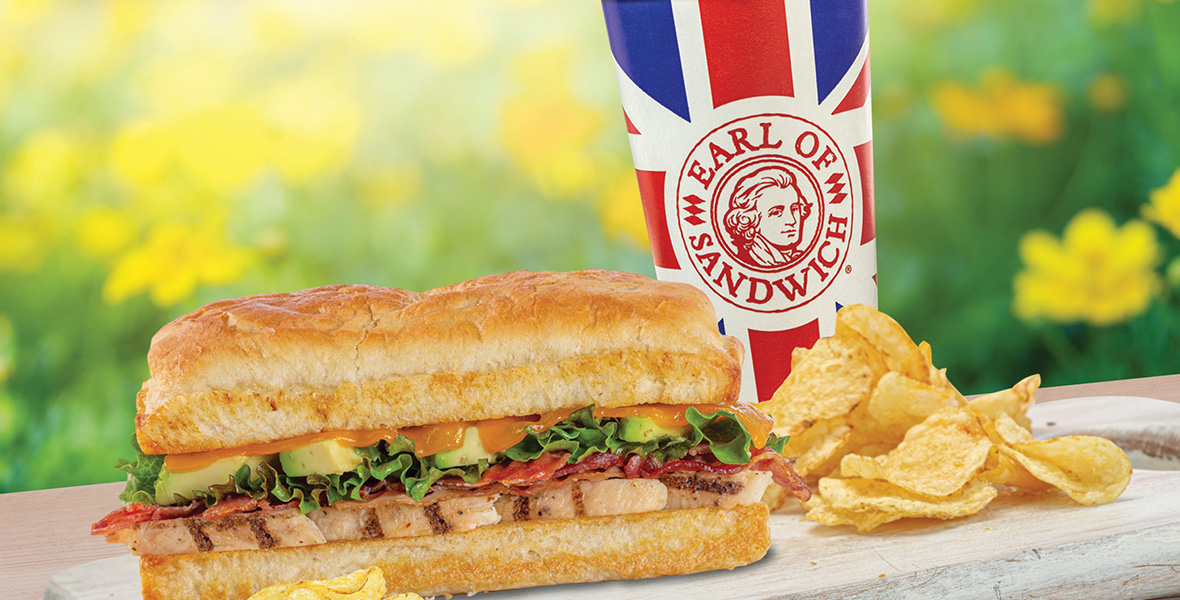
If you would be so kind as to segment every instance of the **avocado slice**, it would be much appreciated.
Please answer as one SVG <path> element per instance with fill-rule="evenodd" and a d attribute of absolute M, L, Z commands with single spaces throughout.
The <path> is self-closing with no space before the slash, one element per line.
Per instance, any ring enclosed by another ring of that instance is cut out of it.
<path fill-rule="evenodd" d="M 352 471 L 362 464 L 364 458 L 352 447 L 343 445 L 333 440 L 326 440 L 289 451 L 279 453 L 279 459 L 284 473 L 289 476 L 305 476 L 313 474 L 322 474 L 326 475 Z"/>
<path fill-rule="evenodd" d="M 193 471 L 177 473 L 162 469 L 155 485 L 155 495 L 156 503 L 163 506 L 179 504 L 196 498 L 196 492 L 204 491 L 212 486 L 229 483 L 233 474 L 237 472 L 243 465 L 249 465 L 252 473 L 257 466 L 270 459 L 271 455 L 248 456 L 233 456 L 220 459 L 206 467 Z"/>
<path fill-rule="evenodd" d="M 660 426 L 652 418 L 641 416 L 624 416 L 620 421 L 619 436 L 625 441 L 637 443 L 644 443 L 662 438 L 673 437 L 687 437 L 692 429 L 691 425 L 669 428 Z"/>
<path fill-rule="evenodd" d="M 492 459 L 494 454 L 487 452 L 483 444 L 478 428 L 469 426 L 464 432 L 463 443 L 459 448 L 438 453 L 434 455 L 435 466 L 440 469 L 476 464 L 480 459 Z"/>

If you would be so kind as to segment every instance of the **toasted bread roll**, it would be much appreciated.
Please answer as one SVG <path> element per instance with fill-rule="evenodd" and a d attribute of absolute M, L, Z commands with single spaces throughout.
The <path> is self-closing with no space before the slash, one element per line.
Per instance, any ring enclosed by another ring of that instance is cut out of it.
<path fill-rule="evenodd" d="M 389 429 L 429 424 L 527 415 L 594 403 L 603 408 L 644 404 L 716 403 L 736 400 L 743 350 L 737 339 L 719 335 L 712 307 L 704 294 L 688 285 L 657 281 L 634 274 L 592 270 L 569 273 L 510 273 L 485 277 L 421 293 L 369 286 L 330 286 L 286 294 L 268 294 L 212 303 L 165 326 L 154 336 L 148 358 L 151 376 L 137 396 L 137 439 L 147 454 L 196 452 L 280 440 L 323 431 Z"/>
<path fill-rule="evenodd" d="M 143 599 L 234 600 L 247 598 L 253 593 L 273 583 L 311 579 L 327 579 L 376 565 L 384 570 L 389 593 L 413 591 L 424 596 L 467 593 L 564 583 L 646 578 L 737 567 L 759 560 L 769 548 L 768 511 L 762 503 L 726 509 L 703 508 L 592 518 L 526 521 L 422 538 L 404 538 L 329 543 L 311 547 L 141 557 Z"/>

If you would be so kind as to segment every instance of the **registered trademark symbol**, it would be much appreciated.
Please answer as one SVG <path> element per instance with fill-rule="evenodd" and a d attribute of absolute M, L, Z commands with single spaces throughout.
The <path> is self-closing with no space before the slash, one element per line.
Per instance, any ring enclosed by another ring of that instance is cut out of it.
<path fill-rule="evenodd" d="M 850 274 L 852 271 L 853 270 L 851 265 L 846 265 L 844 268 L 844 270 L 846 274 Z"/>

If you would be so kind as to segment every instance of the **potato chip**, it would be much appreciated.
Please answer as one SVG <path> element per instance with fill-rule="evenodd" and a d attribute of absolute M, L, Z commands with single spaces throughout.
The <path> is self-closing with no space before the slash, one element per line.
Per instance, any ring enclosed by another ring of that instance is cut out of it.
<path fill-rule="evenodd" d="M 992 443 L 976 417 L 967 410 L 946 407 L 908 430 L 902 442 L 886 455 L 876 458 L 853 455 L 844 456 L 841 463 L 841 474 L 846 477 L 862 477 L 887 481 L 911 492 L 936 497 L 947 496 L 961 489 L 985 467 Z"/>
<path fill-rule="evenodd" d="M 877 427 L 893 431 L 899 440 L 909 428 L 920 423 L 931 415 L 944 408 L 958 406 L 955 392 L 923 383 L 896 372 L 890 372 L 881 377 L 869 398 L 867 409 Z"/>
<path fill-rule="evenodd" d="M 923 341 L 918 344 L 919 352 L 926 363 L 929 376 L 928 383 L 933 387 L 950 391 L 956 398 L 961 406 L 966 404 L 966 400 L 950 382 L 946 375 L 946 369 L 937 369 L 933 363 L 932 348 L 928 342 Z"/>
<path fill-rule="evenodd" d="M 897 519 L 891 518 L 889 514 L 883 511 L 871 509 L 861 510 L 848 510 L 838 509 L 824 502 L 817 496 L 813 496 L 813 503 L 809 503 L 806 518 L 828 526 L 845 525 L 852 525 L 857 527 L 858 533 L 866 533 L 882 525 Z"/>
<path fill-rule="evenodd" d="M 882 463 L 888 481 L 913 492 L 933 496 L 945 496 L 960 490 L 977 474 L 983 470 L 992 444 L 975 415 L 965 409 L 947 408 L 932 415 L 920 424 L 910 428 L 900 445 L 877 462 Z"/>
<path fill-rule="evenodd" d="M 807 518 L 820 522 L 831 521 L 845 521 L 856 526 L 860 534 L 869 531 L 882 524 L 908 517 L 948 519 L 976 514 L 998 495 L 995 488 L 982 481 L 974 481 L 962 489 L 946 497 L 936 498 L 913 493 L 887 482 L 859 478 L 847 479 L 825 478 L 819 484 L 819 499 L 812 504 L 817 508 L 808 512 Z"/>
<path fill-rule="evenodd" d="M 819 479 L 819 491 L 808 504 L 808 518 L 825 524 L 853 524 L 862 532 L 907 516 L 946 518 L 977 512 L 998 493 L 993 485 L 1033 492 L 1058 487 L 1078 502 L 1089 504 L 1111 501 L 1125 489 L 1130 477 L 1130 463 L 1116 445 L 1100 438 L 1072 436 L 1041 442 L 1033 438 L 1027 413 L 1041 378 L 1034 374 L 1008 389 L 967 401 L 947 378 L 946 369 L 935 368 L 930 343 L 915 344 L 896 321 L 868 306 L 853 305 L 838 311 L 835 337 L 820 340 L 813 349 L 796 349 L 792 356 L 792 372 L 772 400 L 759 406 L 776 418 L 775 433 L 792 435 L 784 453 L 797 457 L 796 471 L 811 480 Z M 777 507 L 785 503 L 786 495 L 767 494 L 765 501 Z"/>
<path fill-rule="evenodd" d="M 330 580 L 303 581 L 295 583 L 283 583 L 267 587 L 252 595 L 248 600 L 381 600 L 386 595 L 386 585 L 382 569 L 376 567 L 372 567 L 366 570 L 361 570 Z M 422 600 L 419 596 L 409 595 L 405 600 L 417 599 Z"/>
<path fill-rule="evenodd" d="M 1039 387 L 1041 380 L 1039 375 L 1032 375 L 1019 382 L 1012 388 L 977 397 L 969 402 L 967 406 L 977 414 L 995 420 L 1000 412 L 1005 413 L 1026 430 L 1031 430 L 1031 420 L 1025 415 L 1034 402 L 1034 393 Z"/>
<path fill-rule="evenodd" d="M 844 417 L 840 416 L 815 423 L 800 434 L 791 437 L 784 449 L 783 455 L 796 457 L 795 471 L 802 477 L 816 477 L 825 475 L 834 470 L 840 458 L 849 451 L 848 444 L 852 436 L 852 430 Z"/>
<path fill-rule="evenodd" d="M 1028 491 L 1040 491 L 1052 489 L 1053 486 L 1038 479 L 1020 464 L 993 446 L 990 453 L 987 466 L 981 476 L 983 480 L 995 485 L 1001 485 Z"/>
<path fill-rule="evenodd" d="M 836 335 L 840 337 L 862 338 L 882 353 L 889 370 L 899 372 L 912 379 L 928 383 L 930 375 L 927 367 L 929 363 L 902 327 L 890 317 L 867 305 L 850 305 L 842 308 L 837 314 Z"/>
<path fill-rule="evenodd" d="M 810 423 L 848 413 L 858 404 L 868 399 L 876 378 L 871 362 L 870 349 L 861 342 L 835 338 L 821 338 L 812 349 L 797 349 L 793 355 L 791 372 L 769 402 L 760 403 L 759 407 L 775 419 L 775 432 L 781 435 L 796 435 L 803 431 Z"/>
<path fill-rule="evenodd" d="M 926 362 L 932 365 L 933 364 L 932 349 L 931 345 L 927 341 L 923 341 L 918 344 L 918 348 L 919 352 L 925 361 Z"/>
<path fill-rule="evenodd" d="M 930 374 L 930 385 L 938 389 L 945 390 L 954 397 L 958 406 L 963 407 L 967 406 L 967 400 L 949 380 L 946 375 L 947 368 L 937 369 L 931 365 Z"/>
<path fill-rule="evenodd" d="M 849 452 L 868 457 L 878 457 L 886 454 L 896 447 L 896 443 L 875 443 L 871 441 L 867 442 L 854 438 L 849 445 Z"/>
<path fill-rule="evenodd" d="M 1025 431 L 1004 413 L 996 421 L 996 432 L 1008 443 L 998 446 L 1001 452 L 1022 466 L 1033 476 L 1060 489 L 1077 502 L 1089 505 L 1111 502 L 1121 494 L 1130 482 L 1132 470 L 1128 456 L 1112 442 L 1103 438 L 1091 436 L 1064 436 L 1043 441 L 1031 439 L 1031 434 L 1017 432 Z"/>
<path fill-rule="evenodd" d="M 884 469 L 879 462 L 871 457 L 858 454 L 848 454 L 843 457 L 840 464 L 840 475 L 844 478 L 853 478 L 857 477 L 866 479 L 887 480 Z"/>
<path fill-rule="evenodd" d="M 991 424 L 997 446 L 1010 446 L 1023 443 L 1036 441 L 1029 429 L 1022 426 L 1006 413 L 1001 411 L 996 414 L 992 419 Z"/>

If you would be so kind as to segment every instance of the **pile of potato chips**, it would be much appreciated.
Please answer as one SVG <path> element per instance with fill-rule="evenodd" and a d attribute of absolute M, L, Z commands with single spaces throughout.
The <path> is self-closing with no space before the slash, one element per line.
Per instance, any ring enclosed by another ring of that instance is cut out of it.
<path fill-rule="evenodd" d="M 263 589 L 251 596 L 248 600 L 423 600 L 421 596 L 414 594 L 402 594 L 386 598 L 386 584 L 383 572 L 378 566 L 364 570 L 360 570 L 334 579 L 306 581 L 278 584 Z"/>
<path fill-rule="evenodd" d="M 808 518 L 829 525 L 853 524 L 860 533 L 905 517 L 949 519 L 978 513 L 1003 490 L 1034 491 L 1058 488 L 1083 505 L 1113 501 L 1129 484 L 1131 469 L 1129 458 L 1110 440 L 1087 436 L 1065 436 L 1045 441 L 1033 439 L 1027 414 L 1041 378 L 1034 374 L 1012 388 L 967 401 L 934 365 L 929 344 L 915 345 L 901 326 L 888 316 L 868 306 L 856 305 L 839 310 L 835 336 L 820 339 L 813 348 L 794 350 L 791 374 L 771 400 L 758 405 L 775 419 L 775 434 L 792 436 L 783 454 L 797 457 L 796 471 L 811 481 L 818 480 L 812 500 L 805 504 Z M 787 494 L 767 494 L 772 507 L 785 504 Z"/>

